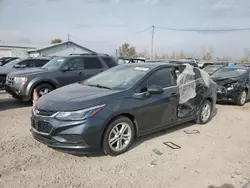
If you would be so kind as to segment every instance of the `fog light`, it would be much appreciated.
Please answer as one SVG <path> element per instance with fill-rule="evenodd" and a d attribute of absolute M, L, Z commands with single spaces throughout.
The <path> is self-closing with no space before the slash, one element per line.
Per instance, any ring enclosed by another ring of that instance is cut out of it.
<path fill-rule="evenodd" d="M 70 135 L 62 135 L 53 137 L 53 139 L 54 139 L 60 142 L 67 143 L 76 143 L 74 144 L 81 143 L 85 143 L 81 135 L 72 134 Z"/>

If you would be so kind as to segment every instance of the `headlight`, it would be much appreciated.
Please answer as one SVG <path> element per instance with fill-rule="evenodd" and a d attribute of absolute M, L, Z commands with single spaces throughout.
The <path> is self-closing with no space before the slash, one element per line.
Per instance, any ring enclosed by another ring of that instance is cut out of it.
<path fill-rule="evenodd" d="M 17 84 L 24 84 L 28 81 L 27 77 L 14 77 L 14 82 Z"/>
<path fill-rule="evenodd" d="M 81 110 L 69 112 L 59 112 L 57 116 L 56 114 L 56 118 L 60 120 L 64 120 L 68 121 L 73 120 L 77 121 L 86 119 L 91 117 L 95 115 L 96 114 L 106 106 L 104 105 L 100 105 L 96 106 L 89 108 Z"/>

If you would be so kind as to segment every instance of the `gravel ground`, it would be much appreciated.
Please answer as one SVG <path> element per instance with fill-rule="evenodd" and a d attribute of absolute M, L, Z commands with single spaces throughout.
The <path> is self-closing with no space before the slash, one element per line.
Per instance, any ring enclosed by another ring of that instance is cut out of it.
<path fill-rule="evenodd" d="M 30 126 L 29 119 L 31 108 L 31 104 L 19 102 L 11 98 L 5 93 L 0 91 L 0 187 L 29 187 L 33 188 L 38 187 L 53 187 L 60 188 L 65 187 L 107 188 L 126 187 L 145 188 L 161 187 L 186 188 L 206 188 L 211 185 L 219 186 L 225 183 L 231 184 L 236 188 L 240 188 L 250 181 L 250 118 L 249 114 L 250 110 L 250 103 L 242 107 L 230 105 L 217 105 L 218 112 L 211 122 L 202 126 L 189 123 L 181 126 L 137 139 L 131 150 L 121 156 L 115 157 L 111 157 L 103 155 L 99 155 L 79 157 L 53 150 L 39 143 L 32 138 L 29 130 Z M 181 146 L 181 149 L 174 150 L 164 145 L 164 141 L 171 141 Z M 197 134 L 185 134 L 183 130 L 193 130 L 195 129 L 201 132 Z M 152 149 L 157 149 L 164 154 L 158 155 L 153 152 Z M 152 162 L 156 165 L 150 166 Z"/>

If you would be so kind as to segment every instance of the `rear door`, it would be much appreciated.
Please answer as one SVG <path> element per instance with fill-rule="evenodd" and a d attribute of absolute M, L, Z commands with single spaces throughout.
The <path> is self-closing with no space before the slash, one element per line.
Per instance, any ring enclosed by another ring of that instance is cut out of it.
<path fill-rule="evenodd" d="M 89 78 L 102 72 L 108 68 L 102 63 L 98 57 L 84 57 L 84 68 L 82 76 L 81 74 L 81 79 L 84 80 Z"/>
<path fill-rule="evenodd" d="M 70 61 L 66 63 L 62 69 L 62 70 L 59 74 L 57 79 L 59 80 L 60 86 L 62 86 L 77 82 L 82 80 L 84 73 L 84 59 L 81 57 L 77 58 L 76 58 L 69 60 Z"/>
<path fill-rule="evenodd" d="M 141 129 L 144 133 L 170 124 L 173 122 L 177 121 L 177 111 L 179 100 L 179 95 L 178 88 L 176 84 L 176 79 L 175 70 L 172 68 L 162 68 L 157 70 L 153 73 L 144 81 L 138 86 L 135 92 L 140 95 L 141 94 L 146 93 L 148 88 L 153 85 L 158 85 L 164 88 L 164 93 L 160 94 L 151 95 L 150 97 L 146 97 L 140 100 L 140 107 L 142 110 L 143 119 L 143 123 Z"/>

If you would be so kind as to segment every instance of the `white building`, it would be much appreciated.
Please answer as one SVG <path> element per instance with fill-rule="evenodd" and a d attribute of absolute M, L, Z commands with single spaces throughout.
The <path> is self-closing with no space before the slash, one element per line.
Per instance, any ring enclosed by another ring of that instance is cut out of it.
<path fill-rule="evenodd" d="M 27 51 L 31 57 L 44 56 L 67 56 L 71 54 L 76 54 L 91 53 L 95 53 L 95 52 L 89 49 L 79 45 L 71 41 L 67 41 L 69 42 L 64 42 L 56 44 L 51 45 L 43 48 L 38 49 L 34 49 L 30 50 Z"/>
<path fill-rule="evenodd" d="M 2 45 L 1 43 L 0 48 L 0 57 L 19 57 L 24 58 L 22 57 L 27 57 L 30 55 L 27 52 L 28 50 L 32 50 L 36 48 L 34 47 L 21 46 L 13 45 Z"/>

